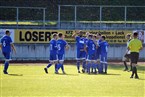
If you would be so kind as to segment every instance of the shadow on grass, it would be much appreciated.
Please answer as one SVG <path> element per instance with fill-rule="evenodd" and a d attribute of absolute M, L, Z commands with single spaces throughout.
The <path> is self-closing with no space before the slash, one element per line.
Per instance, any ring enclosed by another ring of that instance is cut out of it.
<path fill-rule="evenodd" d="M 109 73 L 105 74 L 97 74 L 99 73 L 95 74 L 93 73 L 87 74 L 89 73 L 84 73 L 82 74 L 89 75 L 97 75 L 95 76 L 102 75 L 106 76 L 109 75 L 120 76 L 122 74 L 113 74 Z"/>
<path fill-rule="evenodd" d="M 67 74 L 60 73 L 56 75 L 62 75 L 73 76 L 78 76 L 80 74 L 69 74 L 65 73 Z"/>
<path fill-rule="evenodd" d="M 9 74 L 7 75 L 14 76 L 23 76 L 23 74 Z"/>
<path fill-rule="evenodd" d="M 145 72 L 143 71 L 138 71 L 138 73 L 145 74 Z"/>
<path fill-rule="evenodd" d="M 105 75 L 109 75 L 120 76 L 122 74 L 113 74 L 109 73 Z"/>
<path fill-rule="evenodd" d="M 109 65 L 108 69 L 121 70 L 122 70 L 124 69 L 124 65 L 113 65 L 109 64 L 108 67 Z M 141 66 L 137 66 L 137 69 L 140 71 L 145 71 L 145 66 L 143 65 Z M 129 66 L 128 66 L 129 68 L 131 67 Z"/>
<path fill-rule="evenodd" d="M 140 78 L 137 80 L 145 80 L 144 78 Z"/>

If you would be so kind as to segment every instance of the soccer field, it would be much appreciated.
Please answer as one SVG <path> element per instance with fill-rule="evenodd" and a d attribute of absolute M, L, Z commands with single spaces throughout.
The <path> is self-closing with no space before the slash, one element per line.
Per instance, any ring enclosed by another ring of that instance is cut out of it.
<path fill-rule="evenodd" d="M 8 70 L 10 74 L 5 76 L 2 72 L 3 68 L 1 64 L 0 68 L 1 72 L 0 76 L 0 91 L 1 97 L 23 97 L 21 96 L 30 97 L 60 97 L 96 97 L 145 97 L 145 76 L 144 69 L 145 71 L 145 66 L 138 66 L 138 74 L 140 78 L 141 79 L 130 79 L 131 72 L 125 72 L 121 70 L 123 70 L 123 66 L 110 65 L 108 68 L 108 73 L 107 75 L 103 75 L 99 74 L 95 75 L 91 74 L 92 75 L 84 74 L 78 74 L 77 71 L 76 66 L 70 65 L 65 65 L 65 70 L 67 74 L 65 75 L 61 74 L 61 70 L 60 69 L 60 74 L 54 74 L 54 66 L 52 66 L 49 70 L 49 74 L 45 74 L 43 68 L 46 66 L 43 64 L 34 65 L 32 64 L 11 64 L 11 65 Z"/>

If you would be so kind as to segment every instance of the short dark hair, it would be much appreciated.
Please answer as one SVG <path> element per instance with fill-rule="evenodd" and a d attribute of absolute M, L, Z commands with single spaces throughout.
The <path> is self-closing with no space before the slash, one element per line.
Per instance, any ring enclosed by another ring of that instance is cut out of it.
<path fill-rule="evenodd" d="M 98 33 L 99 36 L 101 36 L 101 33 Z"/>
<path fill-rule="evenodd" d="M 105 40 L 107 38 L 104 36 L 101 37 Z"/>
<path fill-rule="evenodd" d="M 89 34 L 88 37 L 92 38 L 94 36 L 91 34 Z"/>
<path fill-rule="evenodd" d="M 82 29 L 81 31 L 80 29 L 79 34 L 81 34 L 82 36 L 83 32 Z"/>
<path fill-rule="evenodd" d="M 59 33 L 58 36 L 61 37 L 64 35 L 61 33 Z"/>
<path fill-rule="evenodd" d="M 137 37 L 138 35 L 137 31 L 136 33 L 135 31 L 133 35 Z"/>
<path fill-rule="evenodd" d="M 127 34 L 126 36 L 131 37 L 131 34 Z"/>
<path fill-rule="evenodd" d="M 55 32 L 53 35 L 53 38 L 57 36 L 57 34 Z"/>
<path fill-rule="evenodd" d="M 5 33 L 6 34 L 10 33 L 9 29 L 8 31 L 7 29 Z"/>
<path fill-rule="evenodd" d="M 80 33 L 83 33 L 82 30 L 79 30 Z"/>
<path fill-rule="evenodd" d="M 97 38 L 96 34 L 95 36 L 94 34 L 93 37 Z"/>

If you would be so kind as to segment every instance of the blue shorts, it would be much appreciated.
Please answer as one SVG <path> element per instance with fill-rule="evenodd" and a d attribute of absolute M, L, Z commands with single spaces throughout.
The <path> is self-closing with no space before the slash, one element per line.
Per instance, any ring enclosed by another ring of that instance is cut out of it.
<path fill-rule="evenodd" d="M 96 60 L 96 54 L 94 53 L 92 54 L 88 54 L 87 58 L 88 62 L 90 60 Z"/>
<path fill-rule="evenodd" d="M 84 51 L 77 51 L 77 59 L 76 57 L 77 60 L 86 59 L 86 52 Z"/>
<path fill-rule="evenodd" d="M 10 52 L 3 52 L 3 56 L 4 54 L 5 59 L 10 60 L 11 59 Z"/>
<path fill-rule="evenodd" d="M 60 61 L 64 61 L 64 54 L 58 54 L 58 60 Z"/>
<path fill-rule="evenodd" d="M 102 63 L 106 63 L 107 65 L 107 54 L 103 55 L 101 55 L 101 59 L 100 62 Z"/>
<path fill-rule="evenodd" d="M 50 56 L 49 60 L 52 61 L 58 61 L 58 59 L 57 54 L 50 54 Z"/>

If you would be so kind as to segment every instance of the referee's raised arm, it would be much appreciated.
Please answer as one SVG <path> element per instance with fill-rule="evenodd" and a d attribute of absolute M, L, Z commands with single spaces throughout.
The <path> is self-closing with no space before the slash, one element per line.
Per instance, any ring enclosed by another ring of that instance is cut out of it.
<path fill-rule="evenodd" d="M 135 73 L 135 78 L 138 79 L 139 79 L 137 72 L 137 68 L 136 68 L 139 57 L 139 54 L 140 50 L 144 49 L 143 48 L 142 43 L 138 38 L 138 33 L 136 32 L 134 33 L 133 34 L 133 38 L 130 42 L 128 46 L 129 51 L 130 49 L 131 55 L 131 62 L 133 67 L 132 72 L 132 74 L 130 78 L 133 78 L 134 76 Z"/>

